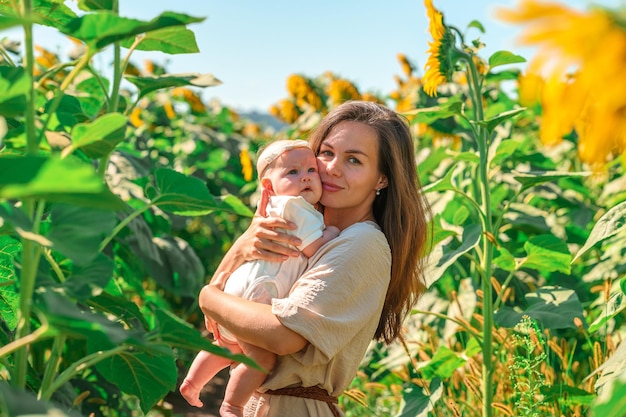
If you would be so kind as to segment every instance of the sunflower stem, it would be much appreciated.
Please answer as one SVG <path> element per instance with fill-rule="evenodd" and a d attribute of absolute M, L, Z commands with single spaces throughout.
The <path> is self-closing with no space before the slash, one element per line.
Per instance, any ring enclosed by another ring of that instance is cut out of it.
<path fill-rule="evenodd" d="M 462 59 L 467 63 L 469 93 L 473 103 L 477 134 L 477 141 L 479 156 L 479 176 L 475 180 L 475 187 L 480 190 L 481 205 L 484 216 L 482 243 L 482 255 L 480 259 L 480 269 L 482 269 L 483 313 L 483 330 L 482 351 L 483 357 L 481 390 L 483 395 L 482 412 L 483 417 L 492 417 L 493 385 L 492 377 L 493 371 L 493 334 L 494 320 L 493 287 L 491 281 L 493 253 L 493 243 L 488 237 L 494 236 L 493 227 L 489 181 L 489 160 L 488 155 L 489 147 L 487 130 L 481 123 L 484 119 L 484 113 L 482 95 L 482 86 L 477 69 L 471 54 L 463 51 L 457 51 Z"/>

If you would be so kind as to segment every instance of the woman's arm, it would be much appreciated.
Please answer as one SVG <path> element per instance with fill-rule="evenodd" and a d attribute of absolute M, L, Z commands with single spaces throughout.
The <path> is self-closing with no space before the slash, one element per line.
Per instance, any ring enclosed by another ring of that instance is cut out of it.
<path fill-rule="evenodd" d="M 297 333 L 285 327 L 271 311 L 271 306 L 250 301 L 223 292 L 220 287 L 219 276 L 216 283 L 204 286 L 199 295 L 199 304 L 204 314 L 230 330 L 236 338 L 262 348 L 279 355 L 284 355 L 297 352 L 307 345 L 308 341 Z"/>

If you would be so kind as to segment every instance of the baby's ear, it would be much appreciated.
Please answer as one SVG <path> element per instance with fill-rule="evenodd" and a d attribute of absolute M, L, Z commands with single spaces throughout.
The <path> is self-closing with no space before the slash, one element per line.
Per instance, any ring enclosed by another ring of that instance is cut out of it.
<path fill-rule="evenodd" d="M 274 192 L 273 187 L 271 182 L 269 178 L 265 177 L 263 179 L 262 177 L 261 183 L 262 187 L 272 193 Z"/>

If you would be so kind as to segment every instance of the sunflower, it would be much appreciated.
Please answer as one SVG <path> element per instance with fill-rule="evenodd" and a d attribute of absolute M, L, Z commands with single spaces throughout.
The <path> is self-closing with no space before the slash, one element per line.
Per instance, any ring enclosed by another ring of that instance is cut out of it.
<path fill-rule="evenodd" d="M 545 82 L 541 96 L 542 120 L 539 139 L 546 144 L 555 144 L 560 142 L 564 136 L 574 131 L 578 138 L 578 153 L 581 160 L 590 165 L 592 169 L 599 170 L 613 157 L 626 151 L 626 76 L 626 32 L 618 14 L 608 9 L 593 8 L 588 11 L 578 11 L 556 3 L 541 3 L 534 0 L 522 0 L 516 10 L 499 9 L 497 15 L 501 20 L 527 26 L 519 40 L 522 45 L 536 46 L 538 53 L 529 65 L 529 71 L 544 76 Z"/>
<path fill-rule="evenodd" d="M 434 41 L 429 42 L 428 57 L 425 65 L 424 84 L 424 91 L 430 96 L 436 96 L 438 86 L 448 81 L 452 75 L 455 63 L 450 53 L 454 46 L 455 41 L 455 37 L 451 30 L 444 23 L 442 13 L 434 7 L 432 0 L 425 0 L 425 4 L 429 23 L 429 31 Z"/>

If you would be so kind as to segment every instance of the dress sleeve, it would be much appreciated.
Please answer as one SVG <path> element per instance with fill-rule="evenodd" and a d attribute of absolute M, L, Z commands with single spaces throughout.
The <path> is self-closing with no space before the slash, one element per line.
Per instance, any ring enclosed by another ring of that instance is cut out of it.
<path fill-rule="evenodd" d="M 391 264 L 391 253 L 385 237 L 373 224 L 359 223 L 344 230 L 339 236 L 322 247 L 309 261 L 309 267 L 294 285 L 291 292 L 287 298 L 271 300 L 273 311 L 284 325 L 307 339 L 316 352 L 301 359 L 318 363 L 329 360 L 360 332 L 371 332 L 372 336 L 378 320 L 372 320 L 373 315 L 380 316 L 390 278 Z"/>

